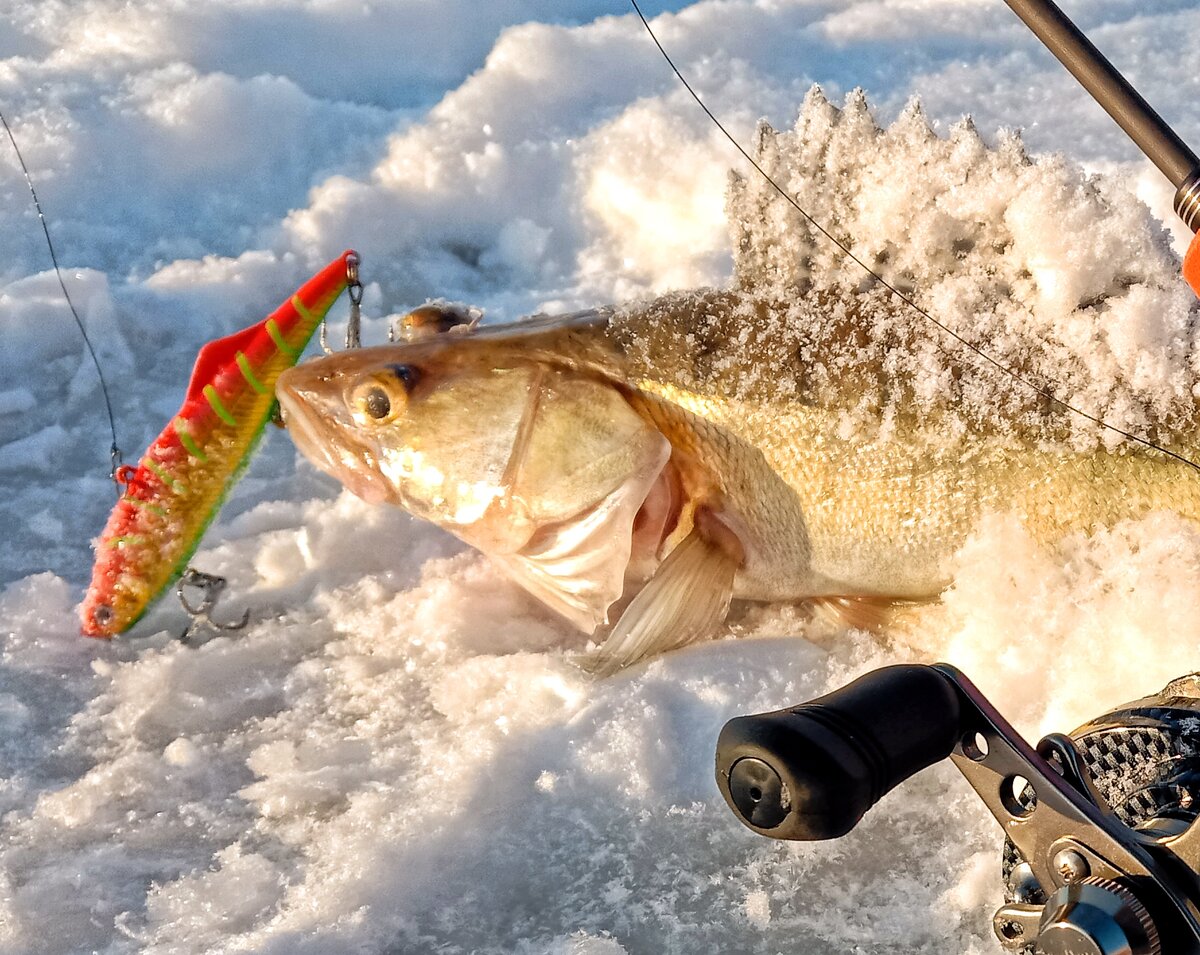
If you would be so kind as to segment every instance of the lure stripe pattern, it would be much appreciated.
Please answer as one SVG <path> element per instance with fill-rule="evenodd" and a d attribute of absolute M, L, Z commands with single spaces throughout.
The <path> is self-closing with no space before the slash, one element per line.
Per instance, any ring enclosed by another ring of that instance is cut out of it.
<path fill-rule="evenodd" d="M 258 381 L 244 353 L 239 350 L 236 355 L 236 362 L 245 380 L 254 390 L 260 394 L 266 394 L 270 393 L 270 389 Z"/>
<path fill-rule="evenodd" d="M 238 422 L 231 413 L 226 409 L 214 387 L 208 384 L 203 390 L 203 394 L 212 410 L 228 425 L 236 427 Z"/>
<path fill-rule="evenodd" d="M 356 254 L 349 250 L 308 281 L 290 300 L 261 322 L 204 346 L 198 355 L 182 408 L 146 451 L 96 543 L 96 557 L 91 585 L 79 610 L 83 634 L 107 638 L 127 630 L 182 573 L 223 500 L 245 466 L 274 409 L 274 382 L 283 371 L 294 365 L 328 311 L 347 286 L 349 259 Z"/>
<path fill-rule="evenodd" d="M 208 458 L 207 454 L 199 447 L 191 436 L 187 428 L 187 424 L 183 418 L 177 417 L 175 420 L 175 428 L 181 442 L 191 455 L 201 462 L 207 462 Z M 130 503 L 134 503 L 133 498 Z"/>
<path fill-rule="evenodd" d="M 266 329 L 270 337 L 278 349 L 287 356 L 297 360 L 301 351 L 295 349 L 286 339 L 283 335 L 277 323 L 272 319 L 268 319 L 266 323 Z M 291 304 L 294 310 L 296 300 L 293 298 Z M 300 315 L 301 319 L 305 316 Z"/>

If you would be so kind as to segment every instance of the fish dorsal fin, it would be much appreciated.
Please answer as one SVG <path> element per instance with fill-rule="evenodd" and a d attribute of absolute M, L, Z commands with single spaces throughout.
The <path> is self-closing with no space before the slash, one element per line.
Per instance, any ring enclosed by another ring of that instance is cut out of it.
<path fill-rule="evenodd" d="M 261 322 L 219 339 L 208 342 L 198 352 L 184 400 L 200 399 L 205 385 L 212 384 L 218 373 L 226 366 L 235 361 L 237 353 L 247 349 L 262 329 Z"/>
<path fill-rule="evenodd" d="M 694 527 L 661 564 L 651 579 L 628 606 L 606 641 L 597 652 L 581 661 L 585 667 L 598 675 L 607 675 L 647 657 L 680 647 L 713 634 L 724 620 L 732 595 L 733 584 L 739 561 L 724 547 L 708 538 Z"/>
<path fill-rule="evenodd" d="M 587 633 L 606 621 L 608 607 L 621 596 L 632 550 L 633 526 L 638 512 L 670 457 L 670 443 L 658 433 L 650 433 L 641 451 L 642 463 L 626 479 L 600 502 L 569 519 L 540 528 L 519 551 L 512 553 L 488 553 L 494 562 L 525 589 Z"/>

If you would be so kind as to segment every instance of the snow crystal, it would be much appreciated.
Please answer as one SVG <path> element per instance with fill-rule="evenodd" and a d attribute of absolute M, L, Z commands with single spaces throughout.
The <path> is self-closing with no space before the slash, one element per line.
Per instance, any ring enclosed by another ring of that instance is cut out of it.
<path fill-rule="evenodd" d="M 744 902 L 744 908 L 747 919 L 758 929 L 765 929 L 769 923 L 771 915 L 769 894 L 761 890 L 748 893 Z"/>
<path fill-rule="evenodd" d="M 1091 176 L 1059 157 L 1030 158 L 1014 133 L 989 148 L 968 120 L 937 137 L 919 105 L 911 104 L 889 128 L 878 128 L 861 91 L 852 92 L 838 110 L 814 87 L 790 133 L 759 126 L 757 161 L 813 219 L 807 220 L 757 174 L 732 178 L 729 205 L 738 284 L 752 299 L 779 302 L 765 336 L 773 353 L 795 352 L 819 394 L 823 372 L 835 381 L 863 367 L 901 413 L 935 412 L 979 426 L 1045 436 L 1065 429 L 1080 450 L 1097 441 L 1113 448 L 1123 440 L 1114 428 L 1171 443 L 1197 427 L 1194 392 L 1200 373 L 1200 349 L 1194 330 L 1200 322 L 1200 305 L 1178 278 L 1179 262 L 1163 229 L 1134 196 L 1107 179 Z M 923 315 L 880 286 L 868 268 L 928 312 Z M 1043 392 L 1106 422 L 1109 430 L 1046 399 Z M 859 262 L 840 250 L 820 230 L 829 231 Z M 772 371 L 793 363 L 769 361 Z"/>

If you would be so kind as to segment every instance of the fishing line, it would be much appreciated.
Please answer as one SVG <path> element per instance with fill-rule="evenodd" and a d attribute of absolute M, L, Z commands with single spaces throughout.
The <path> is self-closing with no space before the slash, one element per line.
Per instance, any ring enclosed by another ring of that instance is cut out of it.
<path fill-rule="evenodd" d="M 75 322 L 85 343 L 87 350 L 96 369 L 102 391 L 112 439 L 110 450 L 111 467 L 110 476 L 115 480 L 122 458 L 122 454 L 118 446 L 114 416 L 107 385 L 98 357 L 88 334 L 67 289 L 61 271 L 46 219 L 36 192 L 32 178 L 13 133 L 2 112 L 0 112 L 0 121 L 16 154 L 43 230 L 57 279 Z"/>
<path fill-rule="evenodd" d="M 1105 429 L 1176 460 L 1200 472 L 1200 464 L 1183 455 L 1161 446 L 1146 438 L 1124 430 L 1059 398 L 1046 388 L 1022 376 L 940 321 L 873 269 L 811 215 L 749 154 L 706 105 L 676 65 L 657 37 L 636 0 L 629 1 L 655 45 L 683 86 L 703 111 L 741 155 L 770 185 L 781 197 L 849 258 L 880 283 L 896 298 L 996 369 L 1035 393 L 1066 410 Z"/>

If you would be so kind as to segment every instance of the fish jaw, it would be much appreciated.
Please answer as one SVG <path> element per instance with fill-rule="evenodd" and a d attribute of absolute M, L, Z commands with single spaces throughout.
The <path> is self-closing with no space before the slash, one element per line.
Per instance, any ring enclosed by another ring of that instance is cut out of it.
<path fill-rule="evenodd" d="M 356 439 L 356 425 L 342 396 L 354 374 L 353 368 L 334 369 L 316 359 L 294 367 L 281 375 L 276 386 L 276 393 L 285 426 L 297 447 L 317 468 L 338 480 L 357 496 L 370 504 L 401 503 L 379 469 L 376 456 L 366 443 Z"/>

